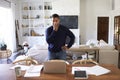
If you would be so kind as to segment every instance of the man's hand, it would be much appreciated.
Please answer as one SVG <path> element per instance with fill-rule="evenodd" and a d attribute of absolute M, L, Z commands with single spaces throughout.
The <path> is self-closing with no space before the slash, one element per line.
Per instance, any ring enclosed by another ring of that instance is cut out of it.
<path fill-rule="evenodd" d="M 63 46 L 62 48 L 63 50 L 67 50 L 70 49 L 66 46 Z"/>
<path fill-rule="evenodd" d="M 54 25 L 53 28 L 53 30 L 58 31 L 58 26 Z"/>

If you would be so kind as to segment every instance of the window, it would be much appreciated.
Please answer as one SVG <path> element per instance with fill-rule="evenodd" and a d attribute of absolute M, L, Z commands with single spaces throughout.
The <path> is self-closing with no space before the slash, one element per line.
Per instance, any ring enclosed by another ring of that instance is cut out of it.
<path fill-rule="evenodd" d="M 120 46 L 120 16 L 115 16 L 114 19 L 114 44 L 117 50 Z"/>
<path fill-rule="evenodd" d="M 14 37 L 15 35 L 14 23 L 13 20 L 14 22 L 13 18 L 12 9 L 10 8 L 6 8 L 0 7 L 0 39 L 1 39 L 7 44 L 7 48 L 12 50 L 13 52 L 14 48 L 15 43 L 16 44 L 14 40 L 16 38 Z"/>

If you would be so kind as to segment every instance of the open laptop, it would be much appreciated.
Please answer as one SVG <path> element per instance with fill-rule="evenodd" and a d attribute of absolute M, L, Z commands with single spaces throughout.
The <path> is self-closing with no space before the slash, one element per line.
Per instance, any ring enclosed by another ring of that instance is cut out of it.
<path fill-rule="evenodd" d="M 44 73 L 66 73 L 66 62 L 62 60 L 52 60 L 44 62 Z"/>

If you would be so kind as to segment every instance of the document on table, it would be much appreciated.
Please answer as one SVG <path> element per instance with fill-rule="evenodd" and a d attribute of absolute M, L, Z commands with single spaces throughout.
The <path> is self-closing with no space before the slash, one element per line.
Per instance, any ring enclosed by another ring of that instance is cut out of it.
<path fill-rule="evenodd" d="M 31 67 L 27 70 L 26 71 L 26 72 L 24 76 L 25 77 L 36 77 L 40 76 L 40 73 L 43 67 L 43 65 L 34 65 L 30 66 Z"/>
<path fill-rule="evenodd" d="M 72 73 L 73 75 L 75 71 L 84 70 L 86 71 L 88 75 L 94 75 L 98 76 L 109 73 L 111 71 L 107 69 L 98 65 L 96 65 L 92 67 L 72 67 Z"/>
<path fill-rule="evenodd" d="M 110 72 L 112 72 L 110 70 L 105 68 L 98 65 L 97 65 L 95 66 L 94 66 L 90 68 L 89 69 L 89 70 L 91 73 L 96 75 L 97 76 L 98 76 L 109 73 Z"/>

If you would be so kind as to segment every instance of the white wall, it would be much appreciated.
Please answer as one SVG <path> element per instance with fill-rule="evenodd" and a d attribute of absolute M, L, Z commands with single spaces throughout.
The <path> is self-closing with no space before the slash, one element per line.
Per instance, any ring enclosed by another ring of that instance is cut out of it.
<path fill-rule="evenodd" d="M 112 0 L 79 0 L 81 1 L 80 4 L 80 8 L 81 6 L 80 10 L 81 14 L 80 12 L 80 27 L 81 41 L 82 44 L 86 43 L 86 41 L 88 41 L 90 39 L 96 39 L 97 41 L 97 17 L 100 16 L 109 16 L 110 12 L 112 8 L 111 4 L 112 6 Z M 109 37 L 111 37 L 110 35 Z M 111 30 L 110 31 L 111 33 Z"/>
<path fill-rule="evenodd" d="M 79 45 L 80 44 L 79 41 L 80 43 L 79 38 L 79 29 L 69 29 L 74 33 L 75 37 L 75 41 L 74 45 Z"/>
<path fill-rule="evenodd" d="M 80 1 L 78 0 L 73 0 L 75 1 L 71 0 L 54 0 L 52 3 L 53 10 L 52 13 L 56 13 L 60 15 L 79 15 L 80 11 L 79 7 L 80 3 L 79 5 Z"/>
<path fill-rule="evenodd" d="M 114 4 L 115 2 L 114 6 L 115 10 L 116 10 L 120 9 L 120 0 L 114 0 Z"/>

